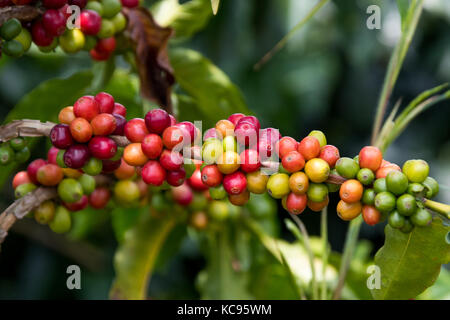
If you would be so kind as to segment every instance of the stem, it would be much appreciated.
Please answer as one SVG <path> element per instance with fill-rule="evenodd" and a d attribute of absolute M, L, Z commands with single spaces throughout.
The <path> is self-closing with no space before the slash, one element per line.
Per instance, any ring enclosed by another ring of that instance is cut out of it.
<path fill-rule="evenodd" d="M 423 0 L 413 0 L 410 5 L 407 15 L 404 22 L 405 29 L 403 30 L 402 35 L 392 54 L 390 59 L 381 94 L 378 103 L 375 121 L 372 133 L 372 145 L 376 142 L 383 120 L 387 108 L 388 102 L 399 74 L 400 70 L 414 34 L 422 11 L 423 4 Z"/>
<path fill-rule="evenodd" d="M 350 264 L 356 245 L 358 238 L 359 231 L 363 220 L 360 214 L 356 219 L 352 220 L 349 227 L 347 232 L 343 255 L 340 267 L 339 274 L 339 278 L 338 283 L 333 295 L 333 300 L 339 300 L 345 283 L 345 281 Z"/>
<path fill-rule="evenodd" d="M 327 300 L 327 290 L 326 275 L 326 271 L 328 263 L 328 239 L 327 235 L 328 231 L 327 224 L 327 207 L 325 207 L 321 212 L 321 231 L 322 247 L 323 245 L 322 252 L 322 271 L 321 296 L 321 300 Z"/>
<path fill-rule="evenodd" d="M 296 216 L 292 214 L 290 214 L 291 217 L 297 225 L 300 231 L 301 235 L 301 237 L 297 236 L 304 244 L 306 250 L 308 254 L 310 265 L 312 277 L 312 282 L 313 300 L 317 300 L 318 298 L 318 288 L 317 284 L 316 277 L 314 262 L 314 255 L 311 248 L 310 242 L 309 235 L 305 226 L 301 220 Z"/>
<path fill-rule="evenodd" d="M 427 199 L 421 199 L 422 203 L 428 208 L 445 217 L 450 220 L 450 205 L 445 204 L 434 201 Z"/>
<path fill-rule="evenodd" d="M 254 65 L 254 70 L 258 70 L 266 63 L 280 50 L 284 47 L 289 39 L 300 29 L 310 20 L 323 5 L 325 5 L 328 0 L 322 0 L 316 4 L 305 17 L 292 28 L 273 48 L 267 53 Z"/>

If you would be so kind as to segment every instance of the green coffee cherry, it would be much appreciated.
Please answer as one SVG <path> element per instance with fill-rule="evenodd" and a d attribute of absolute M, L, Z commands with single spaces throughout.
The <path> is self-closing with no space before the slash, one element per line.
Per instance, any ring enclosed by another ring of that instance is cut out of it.
<path fill-rule="evenodd" d="M 351 179 L 355 178 L 357 174 L 360 169 L 358 163 L 352 159 L 346 157 L 342 157 L 337 161 L 336 166 L 337 171 L 339 175 L 345 178 L 350 179 Z"/>
<path fill-rule="evenodd" d="M 117 15 L 120 11 L 122 7 L 121 2 L 118 0 L 104 0 L 102 1 L 103 5 L 103 13 L 102 17 L 109 19 L 112 18 Z"/>
<path fill-rule="evenodd" d="M 27 143 L 25 139 L 20 137 L 18 137 L 9 141 L 11 148 L 16 151 L 20 151 L 21 150 L 27 146 Z"/>
<path fill-rule="evenodd" d="M 216 163 L 218 159 L 222 156 L 223 150 L 222 142 L 218 139 L 214 138 L 210 138 L 203 144 L 202 151 L 202 156 L 205 164 L 212 164 Z"/>
<path fill-rule="evenodd" d="M 64 207 L 60 206 L 56 208 L 55 214 L 53 219 L 49 224 L 49 226 L 53 232 L 58 233 L 65 233 L 69 231 L 70 231 L 72 223 L 71 218 L 70 212 Z"/>
<path fill-rule="evenodd" d="M 403 173 L 398 171 L 392 171 L 387 174 L 386 179 L 386 184 L 388 191 L 394 194 L 395 195 L 400 195 L 406 192 L 406 191 L 408 187 L 408 180 L 407 176 Z"/>
<path fill-rule="evenodd" d="M 79 201 L 83 195 L 83 189 L 81 185 L 77 180 L 70 178 L 66 178 L 61 181 L 57 189 L 59 197 L 65 202 L 68 203 L 73 203 Z"/>
<path fill-rule="evenodd" d="M 81 185 L 84 193 L 85 195 L 89 195 L 95 190 L 96 186 L 96 182 L 94 177 L 90 175 L 86 174 L 82 174 L 78 180 L 78 181 Z"/>
<path fill-rule="evenodd" d="M 375 189 L 367 188 L 369 189 L 365 189 L 363 194 L 362 201 L 365 204 L 370 205 L 374 205 L 374 202 L 376 194 L 374 190 Z"/>
<path fill-rule="evenodd" d="M 403 227 L 405 224 L 405 217 L 401 215 L 398 211 L 394 210 L 389 215 L 388 220 L 388 224 L 393 228 L 399 229 Z"/>
<path fill-rule="evenodd" d="M 432 198 L 436 196 L 439 192 L 439 185 L 437 181 L 433 178 L 432 177 L 428 177 L 423 181 L 422 185 L 423 184 L 426 190 L 425 196 L 427 197 L 425 198 Z"/>
<path fill-rule="evenodd" d="M 40 204 L 34 211 L 34 217 L 37 222 L 41 224 L 46 224 L 50 223 L 53 219 L 55 214 L 55 205 L 53 201 L 49 200 Z"/>
<path fill-rule="evenodd" d="M 410 218 L 412 223 L 416 226 L 422 227 L 426 226 L 430 224 L 432 220 L 432 215 L 428 210 L 421 208 L 419 208 Z"/>
<path fill-rule="evenodd" d="M 320 147 L 325 147 L 323 146 L 327 145 L 327 140 L 325 135 L 322 131 L 318 130 L 314 130 L 310 132 L 308 136 L 312 136 L 316 138 L 319 142 L 320 143 Z"/>
<path fill-rule="evenodd" d="M 225 198 L 226 198 L 227 194 L 222 184 L 220 186 L 214 187 L 209 188 L 209 192 L 212 199 L 217 200 L 221 200 Z"/>
<path fill-rule="evenodd" d="M 230 135 L 223 138 L 223 152 L 230 151 L 238 152 L 238 144 L 235 137 Z"/>
<path fill-rule="evenodd" d="M 210 204 L 208 208 L 208 212 L 209 216 L 215 220 L 219 221 L 223 221 L 227 219 L 229 215 L 229 208 L 226 202 L 214 200 Z"/>
<path fill-rule="evenodd" d="M 380 193 L 381 192 L 387 191 L 386 179 L 384 178 L 378 178 L 380 179 L 376 179 L 373 186 L 376 193 Z"/>
<path fill-rule="evenodd" d="M 353 159 L 359 166 L 359 155 L 356 155 Z"/>
<path fill-rule="evenodd" d="M 410 183 L 408 186 L 407 193 L 414 196 L 421 194 L 424 190 L 424 186 L 422 184 L 418 183 Z"/>
<path fill-rule="evenodd" d="M 96 11 L 100 16 L 103 16 L 103 6 L 100 2 L 96 1 L 89 1 L 86 6 L 85 9 L 90 10 Z"/>
<path fill-rule="evenodd" d="M 409 220 L 411 219 L 405 219 L 405 223 L 403 227 L 399 229 L 401 230 L 400 231 L 406 234 L 411 233 L 414 228 L 414 224 Z"/>
<path fill-rule="evenodd" d="M 282 164 L 280 162 L 278 170 L 279 173 L 288 174 L 289 176 L 290 172 L 286 170 Z"/>
<path fill-rule="evenodd" d="M 31 155 L 31 152 L 29 148 L 27 147 L 25 147 L 19 151 L 18 150 L 15 154 L 15 160 L 16 162 L 21 164 L 27 162 L 29 159 Z"/>
<path fill-rule="evenodd" d="M 3 46 L 3 52 L 9 56 L 14 57 L 19 57 L 24 53 L 24 49 L 22 44 L 18 41 L 14 40 L 10 40 L 10 41 L 5 42 Z"/>
<path fill-rule="evenodd" d="M 322 183 L 310 183 L 309 187 L 307 191 L 307 195 L 308 199 L 314 202 L 321 202 L 325 200 L 327 195 L 328 195 L 328 189 L 326 185 Z"/>
<path fill-rule="evenodd" d="M 111 21 L 106 19 L 102 19 L 101 26 L 101 28 L 98 34 L 96 35 L 100 38 L 108 38 L 113 36 L 115 32 L 114 25 Z"/>
<path fill-rule="evenodd" d="M 396 199 L 394 195 L 392 193 L 388 192 L 381 192 L 376 195 L 374 201 L 375 208 L 382 212 L 389 212 L 393 210 L 395 208 L 396 204 Z"/>
<path fill-rule="evenodd" d="M 0 165 L 7 165 L 9 164 L 14 160 L 15 156 L 14 150 L 9 146 L 10 145 L 6 143 L 0 146 Z"/>
<path fill-rule="evenodd" d="M 372 170 L 371 170 L 367 168 L 362 168 L 364 169 L 360 169 L 357 174 L 357 179 L 364 185 L 370 185 L 373 183 L 375 176 Z"/>
<path fill-rule="evenodd" d="M 428 175 L 429 173 L 429 166 L 427 162 L 423 160 L 409 160 L 404 163 L 402 170 L 403 172 L 407 177 L 410 182 L 422 183 Z"/>
<path fill-rule="evenodd" d="M 19 20 L 15 18 L 12 18 L 5 22 L 0 28 L 0 37 L 7 41 L 14 39 L 15 37 L 19 35 L 22 29 L 22 28 L 21 24 Z"/>
<path fill-rule="evenodd" d="M 289 185 L 289 177 L 287 174 L 283 173 L 278 173 L 273 175 L 268 179 L 267 186 L 267 190 L 269 194 L 270 195 L 274 198 L 276 199 L 280 199 L 286 195 L 289 194 L 290 190 Z M 328 190 L 324 184 L 325 188 Z"/>
<path fill-rule="evenodd" d="M 88 161 L 83 168 L 83 171 L 87 174 L 93 176 L 95 176 L 101 173 L 103 166 L 102 161 L 94 157 L 91 157 Z M 59 151 L 58 153 L 58 158 L 59 156 Z"/>
<path fill-rule="evenodd" d="M 17 187 L 15 190 L 15 196 L 18 200 L 18 198 L 22 198 L 24 196 L 28 193 L 33 191 L 38 187 L 32 183 L 26 183 L 18 186 Z"/>
<path fill-rule="evenodd" d="M 69 29 L 64 32 L 64 34 L 60 37 L 59 42 L 59 44 L 62 50 L 67 53 L 75 53 L 83 49 L 83 48 L 85 44 L 85 39 L 84 35 L 82 31 L 78 29 Z"/>
<path fill-rule="evenodd" d="M 128 180 L 123 180 L 117 182 L 114 188 L 114 194 L 117 200 L 122 203 L 125 204 L 131 204 L 138 200 L 140 197 L 140 193 L 139 188 L 135 182 Z"/>
<path fill-rule="evenodd" d="M 127 20 L 124 15 L 120 12 L 119 13 L 115 15 L 112 19 L 112 21 L 114 25 L 115 33 L 117 33 L 121 32 L 126 28 L 127 24 Z"/>
<path fill-rule="evenodd" d="M 417 206 L 415 197 L 409 194 L 404 194 L 397 199 L 396 204 L 397 209 L 399 213 L 405 216 L 409 216 L 413 215 L 416 211 L 417 210 Z"/>
<path fill-rule="evenodd" d="M 14 39 L 22 44 L 24 52 L 26 52 L 30 49 L 32 42 L 32 38 L 30 33 L 27 29 L 23 28 L 22 29 L 19 35 L 16 37 Z"/>

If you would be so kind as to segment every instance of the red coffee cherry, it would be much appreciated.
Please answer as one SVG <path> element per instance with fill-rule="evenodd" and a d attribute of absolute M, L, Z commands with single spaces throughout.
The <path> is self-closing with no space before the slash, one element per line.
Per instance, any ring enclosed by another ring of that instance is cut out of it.
<path fill-rule="evenodd" d="M 127 123 L 126 119 L 122 116 L 118 114 L 112 114 L 115 119 L 116 127 L 113 133 L 111 134 L 115 135 L 119 135 L 123 136 L 126 123 Z"/>
<path fill-rule="evenodd" d="M 64 16 L 66 20 L 67 22 L 67 20 L 71 15 L 71 11 L 69 7 L 69 4 L 65 4 L 65 5 L 58 9 L 58 11 L 60 11 Z"/>
<path fill-rule="evenodd" d="M 113 114 L 117 114 L 123 116 L 125 119 L 126 115 L 126 108 L 121 104 L 116 102 L 114 105 L 114 108 L 112 112 Z"/>
<path fill-rule="evenodd" d="M 120 180 L 124 180 L 132 178 L 135 175 L 136 171 L 136 167 L 130 165 L 122 158 L 121 157 L 120 162 L 121 162 L 119 168 L 117 168 L 114 172 L 115 177 Z"/>
<path fill-rule="evenodd" d="M 217 130 L 215 128 L 211 128 L 207 130 L 206 130 L 204 134 L 203 140 L 205 141 L 210 138 L 217 138 L 219 137 L 218 134 Z"/>
<path fill-rule="evenodd" d="M 45 160 L 41 159 L 36 159 L 29 164 L 27 168 L 27 171 L 29 179 L 35 184 L 39 183 L 38 182 L 37 177 L 37 172 L 39 169 L 41 167 L 47 164 L 47 163 Z"/>
<path fill-rule="evenodd" d="M 171 120 L 170 126 L 175 126 L 173 125 L 177 124 L 177 120 L 176 119 L 173 115 L 169 114 L 170 122 Z"/>
<path fill-rule="evenodd" d="M 174 186 L 179 186 L 183 184 L 185 180 L 186 174 L 184 168 L 180 168 L 179 170 L 173 171 L 168 171 L 167 173 L 166 180 L 169 185 Z"/>
<path fill-rule="evenodd" d="M 382 153 L 380 149 L 376 147 L 372 146 L 367 146 L 363 148 L 362 148 L 359 154 L 359 164 L 361 168 L 367 168 L 375 172 L 376 171 L 380 168 L 383 159 L 382 158 Z"/>
<path fill-rule="evenodd" d="M 297 151 L 298 146 L 298 142 L 294 139 L 292 137 L 286 136 L 284 137 L 283 137 L 278 141 L 276 145 L 276 149 L 278 153 L 279 158 L 281 159 L 288 153 L 292 151 Z"/>
<path fill-rule="evenodd" d="M 259 120 L 254 116 L 245 116 L 241 118 L 240 118 L 237 124 L 245 122 L 253 124 L 257 131 L 259 131 L 261 127 L 260 124 Z"/>
<path fill-rule="evenodd" d="M 171 122 L 169 115 L 165 110 L 159 109 L 153 109 L 148 112 L 145 116 L 145 123 L 149 132 L 154 133 L 161 134 L 166 128 L 170 126 Z"/>
<path fill-rule="evenodd" d="M 150 159 L 156 159 L 160 156 L 163 149 L 163 143 L 161 137 L 156 134 L 153 133 L 146 135 L 142 141 L 141 146 L 143 153 Z"/>
<path fill-rule="evenodd" d="M 234 132 L 238 143 L 247 147 L 253 145 L 255 145 L 258 141 L 258 131 L 259 129 L 253 123 L 246 121 L 242 121 L 245 117 L 240 120 L 239 121 L 236 126 Z"/>
<path fill-rule="evenodd" d="M 166 172 L 159 162 L 155 160 L 151 160 L 146 163 L 142 169 L 141 175 L 144 182 L 151 185 L 158 186 L 162 185 L 162 184 L 166 178 Z"/>
<path fill-rule="evenodd" d="M 245 117 L 245 115 L 241 113 L 235 113 L 231 115 L 228 118 L 229 122 L 230 121 L 236 126 L 240 119 L 244 117 Z"/>
<path fill-rule="evenodd" d="M 73 111 L 73 107 L 71 106 L 70 106 L 63 108 L 59 113 L 58 118 L 59 122 L 63 124 L 68 124 L 69 126 L 71 122 L 76 118 L 74 113 Z"/>
<path fill-rule="evenodd" d="M 67 203 L 63 202 L 64 208 L 65 206 L 68 210 L 73 212 L 80 211 L 86 208 L 89 203 L 89 199 L 88 196 L 84 195 L 83 195 L 79 201 L 72 203 Z"/>
<path fill-rule="evenodd" d="M 364 205 L 362 208 L 362 213 L 365 223 L 371 226 L 375 225 L 379 223 L 381 219 L 381 214 L 374 206 L 368 205 Z"/>
<path fill-rule="evenodd" d="M 57 10 L 53 9 L 50 9 L 45 12 L 42 17 L 42 22 L 45 29 L 48 34 L 52 36 L 61 36 L 64 32 L 66 28 L 66 20 L 65 15 L 61 12 Z"/>
<path fill-rule="evenodd" d="M 124 131 L 125 135 L 130 142 L 142 142 L 145 136 L 149 134 L 149 133 L 145 124 L 144 120 L 140 118 L 134 118 L 127 122 L 125 126 Z"/>
<path fill-rule="evenodd" d="M 282 164 L 284 168 L 285 169 L 289 172 L 292 173 L 299 171 L 303 169 L 305 165 L 305 160 L 303 157 L 299 152 L 295 151 L 292 151 L 288 153 L 282 158 Z"/>
<path fill-rule="evenodd" d="M 13 179 L 12 184 L 13 189 L 15 189 L 20 185 L 27 183 L 33 183 L 27 171 L 20 171 L 15 175 Z"/>
<path fill-rule="evenodd" d="M 248 149 L 243 151 L 240 155 L 240 160 L 241 170 L 247 173 L 255 171 L 259 169 L 261 165 L 258 151 L 257 151 L 253 149 Z"/>
<path fill-rule="evenodd" d="M 99 39 L 94 49 L 99 53 L 103 53 L 109 55 L 116 49 L 116 41 L 115 37 L 111 37 L 107 38 Z"/>
<path fill-rule="evenodd" d="M 101 24 L 102 20 L 101 16 L 96 12 L 92 10 L 83 10 L 80 15 L 80 27 L 82 32 L 86 35 L 97 35 L 101 28 Z"/>
<path fill-rule="evenodd" d="M 272 128 L 267 128 L 262 130 L 261 131 L 259 137 L 258 145 L 258 149 L 260 157 L 263 159 L 267 159 L 271 157 L 273 151 L 276 151 L 277 142 L 281 139 L 281 134 L 280 134 L 278 129 Z"/>
<path fill-rule="evenodd" d="M 113 96 L 105 92 L 100 92 L 95 96 L 95 100 L 96 100 L 99 106 L 99 112 L 102 113 L 113 113 L 115 102 Z"/>
<path fill-rule="evenodd" d="M 45 8 L 56 9 L 60 8 L 66 4 L 67 4 L 67 0 L 43 0 L 42 3 L 42 4 Z"/>
<path fill-rule="evenodd" d="M 66 124 L 58 124 L 53 127 L 50 133 L 50 138 L 53 145 L 54 146 L 59 149 L 66 149 L 74 143 L 70 130 L 70 127 Z"/>
<path fill-rule="evenodd" d="M 118 169 L 120 167 L 121 163 L 121 159 L 117 160 L 102 160 L 102 173 L 111 173 Z"/>
<path fill-rule="evenodd" d="M 299 195 L 292 192 L 287 196 L 286 203 L 286 205 L 288 212 L 292 214 L 297 215 L 301 214 L 306 208 L 308 199 L 307 198 L 306 194 Z"/>
<path fill-rule="evenodd" d="M 46 164 L 38 169 L 36 177 L 39 183 L 45 186 L 55 186 L 59 184 L 59 183 L 63 178 L 64 177 L 62 169 L 58 166 L 54 164 Z"/>
<path fill-rule="evenodd" d="M 56 160 L 59 149 L 52 146 L 49 150 L 47 154 L 47 159 L 48 163 L 55 164 L 55 165 L 57 164 L 57 160 Z"/>
<path fill-rule="evenodd" d="M 79 7 L 80 9 L 84 9 L 87 3 L 87 0 L 70 0 L 67 2 L 71 5 L 75 5 Z"/>
<path fill-rule="evenodd" d="M 242 172 L 238 171 L 237 171 L 233 173 L 225 176 L 223 180 L 223 185 L 225 189 L 228 194 L 234 194 L 234 195 L 242 193 L 246 188 L 247 184 L 247 181 L 245 176 Z"/>
<path fill-rule="evenodd" d="M 99 187 L 94 190 L 89 196 L 89 203 L 92 207 L 96 209 L 100 209 L 104 208 L 107 204 L 110 198 L 111 193 L 110 193 L 109 189 L 108 189 L 104 187 Z"/>
<path fill-rule="evenodd" d="M 320 144 L 318 140 L 318 139 L 312 136 L 307 136 L 300 142 L 298 146 L 297 151 L 301 153 L 305 160 L 309 160 L 318 157 L 320 153 Z"/>
<path fill-rule="evenodd" d="M 91 122 L 92 129 L 95 136 L 106 136 L 111 134 L 115 131 L 116 127 L 116 122 L 115 118 L 112 114 L 106 113 L 101 113 L 92 119 Z"/>
<path fill-rule="evenodd" d="M 138 6 L 139 4 L 139 0 L 121 0 L 122 6 L 128 8 L 134 8 Z"/>
<path fill-rule="evenodd" d="M 89 53 L 90 53 L 91 58 L 96 61 L 105 61 L 109 59 L 111 55 L 110 53 L 106 52 L 102 52 L 98 51 L 94 48 L 92 49 L 91 49 Z"/>
<path fill-rule="evenodd" d="M 189 136 L 187 131 L 180 128 L 181 127 L 175 126 L 170 126 L 164 130 L 162 139 L 165 147 L 170 150 L 177 146 L 179 147 L 189 142 Z"/>
<path fill-rule="evenodd" d="M 209 187 L 203 183 L 202 179 L 201 178 L 201 171 L 198 167 L 198 169 L 196 169 L 192 175 L 188 180 L 189 185 L 194 189 L 198 191 L 200 191 L 207 190 Z"/>
<path fill-rule="evenodd" d="M 117 145 L 114 140 L 110 138 L 101 136 L 95 136 L 90 140 L 89 145 L 89 150 L 94 157 L 102 160 L 106 160 L 111 158 L 116 154 L 117 150 Z"/>
<path fill-rule="evenodd" d="M 221 184 L 222 180 L 223 180 L 223 176 L 219 169 L 218 169 L 217 165 L 207 165 L 202 169 L 201 170 L 201 174 L 202 182 L 210 187 L 215 187 Z"/>
<path fill-rule="evenodd" d="M 178 170 L 180 169 L 183 163 L 183 159 L 182 155 L 178 152 L 172 151 L 165 149 L 162 153 L 159 160 L 162 166 L 167 170 L 172 170 L 170 171 Z"/>
<path fill-rule="evenodd" d="M 48 46 L 52 44 L 54 38 L 52 35 L 48 34 L 43 25 L 42 21 L 39 20 L 35 22 L 34 21 L 31 32 L 33 41 L 36 45 L 44 47 Z"/>
<path fill-rule="evenodd" d="M 99 106 L 96 100 L 91 96 L 83 96 L 76 101 L 73 107 L 74 108 L 73 110 L 76 117 L 80 117 L 84 118 L 88 121 L 90 121 L 96 116 L 100 113 Z"/>
<path fill-rule="evenodd" d="M 76 144 L 69 147 L 64 154 L 63 159 L 66 166 L 73 169 L 79 169 L 83 167 L 87 162 L 89 160 L 90 156 L 89 148 L 85 145 L 80 144 Z"/>
<path fill-rule="evenodd" d="M 90 124 L 86 119 L 80 117 L 75 119 L 70 123 L 70 132 L 73 138 L 78 142 L 83 143 L 88 142 L 91 138 L 93 133 L 93 129 Z"/>
<path fill-rule="evenodd" d="M 172 188 L 172 196 L 175 202 L 179 204 L 179 205 L 186 206 L 190 204 L 192 202 L 193 198 L 193 194 L 192 190 L 187 183 L 182 185 L 177 187 Z"/>
<path fill-rule="evenodd" d="M 319 157 L 320 158 L 324 160 L 329 164 L 330 168 L 333 168 L 340 157 L 339 150 L 335 146 L 331 145 L 324 145 L 326 146 L 322 147 L 320 152 Z"/>
<path fill-rule="evenodd" d="M 188 139 L 190 137 L 190 142 L 193 143 L 197 135 L 197 130 L 193 123 L 192 123 L 188 121 L 184 121 L 179 123 L 178 123 L 174 126 L 176 126 L 187 132 L 188 136 L 187 135 Z M 190 144 L 188 143 L 189 139 L 187 142 L 186 140 L 186 144 Z"/>

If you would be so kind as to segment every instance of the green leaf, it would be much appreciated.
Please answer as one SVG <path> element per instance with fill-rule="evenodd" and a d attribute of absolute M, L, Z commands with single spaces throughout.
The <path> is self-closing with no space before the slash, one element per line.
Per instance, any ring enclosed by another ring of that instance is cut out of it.
<path fill-rule="evenodd" d="M 249 113 L 241 92 L 230 80 L 227 75 L 210 61 L 199 53 L 193 50 L 180 48 L 170 51 L 170 60 L 178 83 L 185 93 L 187 93 L 192 99 L 190 105 L 181 105 L 179 109 L 181 114 L 190 112 L 194 112 L 202 115 L 202 119 L 208 119 L 215 122 L 220 119 L 227 118 L 230 114 L 238 112 L 245 113 Z M 183 108 L 190 108 L 187 110 L 180 110 Z"/>
<path fill-rule="evenodd" d="M 154 6 L 151 9 L 153 15 L 158 24 L 164 27 L 171 26 L 175 31 L 174 39 L 181 38 L 185 39 L 192 36 L 206 26 L 212 15 L 210 0 L 191 0 L 180 5 L 178 0 L 164 0 L 159 2 Z"/>
<path fill-rule="evenodd" d="M 114 282 L 110 292 L 111 299 L 146 299 L 147 286 L 151 277 L 155 264 L 156 260 L 165 241 L 168 235 L 175 225 L 175 218 L 169 214 L 161 218 L 152 218 L 147 207 L 143 207 L 140 211 L 139 221 L 130 229 L 125 233 L 123 242 L 118 248 L 115 254 L 114 261 L 114 265 L 116 274 Z"/>
<path fill-rule="evenodd" d="M 381 270 L 381 288 L 371 290 L 374 299 L 407 299 L 414 298 L 433 284 L 438 277 L 440 271 L 441 265 L 450 262 L 450 244 L 446 242 L 445 238 L 450 228 L 443 225 L 441 220 L 436 218 L 429 227 L 417 227 L 409 234 L 405 234 L 388 226 L 387 225 L 385 230 L 386 238 L 384 246 L 378 251 L 375 257 L 375 265 L 379 266 Z"/>

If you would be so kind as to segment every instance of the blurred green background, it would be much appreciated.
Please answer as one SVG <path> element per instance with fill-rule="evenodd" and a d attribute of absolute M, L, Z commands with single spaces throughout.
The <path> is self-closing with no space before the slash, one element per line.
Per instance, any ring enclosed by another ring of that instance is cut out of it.
<path fill-rule="evenodd" d="M 222 0 L 217 16 L 211 17 L 206 27 L 189 40 L 174 45 L 192 48 L 202 53 L 226 73 L 241 90 L 249 107 L 260 119 L 263 126 L 279 128 L 282 133 L 300 139 L 314 129 L 326 132 L 329 143 L 338 146 L 342 156 L 353 156 L 369 142 L 376 106 L 389 58 L 400 32 L 400 18 L 394 1 L 359 0 L 355 1 L 333 1 L 327 4 L 310 23 L 293 37 L 286 46 L 258 71 L 254 70 L 254 64 L 305 15 L 315 2 L 308 0 Z M 29 222 L 12 231 L 2 249 L 0 256 L 0 298 L 46 299 L 54 298 L 105 299 L 113 277 L 112 258 L 116 244 L 110 223 L 99 223 L 98 229 L 86 239 L 73 243 L 61 237 L 55 237 L 44 230 L 33 231 L 38 224 Z M 390 102 L 391 107 L 400 97 L 405 105 L 420 92 L 450 80 L 450 6 L 447 0 L 426 1 L 422 17 Z M 450 203 L 450 102 L 446 101 L 427 111 L 414 121 L 384 155 L 390 161 L 400 164 L 411 158 L 423 158 L 429 162 L 432 174 L 442 186 L 438 201 Z M 0 117 L 1 121 L 23 96 L 42 82 L 56 77 L 65 78 L 78 71 L 91 68 L 92 63 L 86 53 L 69 56 L 32 54 L 15 60 L 4 57 L 0 60 Z M 149 293 L 150 298 L 199 298 L 195 280 L 197 273 L 205 267 L 205 261 L 195 241 L 186 236 L 175 254 L 153 276 Z M 333 250 L 341 251 L 348 223 L 339 220 L 335 214 L 337 199 L 336 194 L 331 199 L 329 209 L 329 239 Z M 83 271 L 82 290 L 66 290 L 66 266 L 79 263 Z M 372 228 L 364 224 L 360 237 L 371 241 L 373 254 L 384 242 L 383 224 Z M 369 30 L 366 26 L 367 6 L 378 3 L 382 11 L 382 30 Z M 319 216 L 309 211 L 301 216 L 310 233 L 319 235 Z M 14 200 L 9 184 L 3 190 L 0 205 L 3 209 Z M 44 155 L 43 148 L 34 148 L 33 159 Z M 280 225 L 285 213 L 279 208 Z M 117 64 L 126 68 L 126 64 L 120 59 Z M 285 229 L 282 234 L 289 238 Z M 156 1 L 147 1 L 149 6 Z"/>

